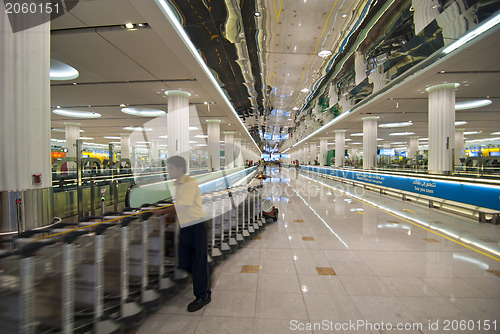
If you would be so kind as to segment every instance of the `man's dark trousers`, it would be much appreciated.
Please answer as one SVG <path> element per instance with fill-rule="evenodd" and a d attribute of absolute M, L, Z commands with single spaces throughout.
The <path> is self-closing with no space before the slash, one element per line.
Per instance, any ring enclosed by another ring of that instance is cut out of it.
<path fill-rule="evenodd" d="M 210 282 L 210 271 L 207 259 L 207 244 L 206 229 L 204 221 L 196 224 L 180 229 L 179 246 L 179 268 L 183 269 L 192 274 L 193 286 L 193 291 L 196 298 L 204 299 L 211 297 Z"/>

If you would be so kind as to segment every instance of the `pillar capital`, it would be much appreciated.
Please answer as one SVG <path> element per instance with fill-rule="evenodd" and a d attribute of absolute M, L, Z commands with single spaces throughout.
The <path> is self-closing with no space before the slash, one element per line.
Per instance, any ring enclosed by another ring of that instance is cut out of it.
<path fill-rule="evenodd" d="M 437 90 L 444 90 L 442 89 L 448 90 L 457 88 L 461 85 L 458 83 L 443 83 L 445 84 L 440 84 L 428 87 L 424 90 L 429 93 L 430 93 Z"/>
<path fill-rule="evenodd" d="M 81 125 L 80 123 L 72 122 L 65 122 L 64 125 L 67 126 L 81 126 Z"/>
<path fill-rule="evenodd" d="M 210 119 L 205 121 L 208 123 L 221 123 L 221 120 L 217 119 Z"/>
<path fill-rule="evenodd" d="M 188 92 L 183 91 L 179 90 L 171 90 L 169 91 L 165 91 L 164 94 L 169 97 L 180 96 L 188 98 L 191 97 L 191 94 Z"/>
<path fill-rule="evenodd" d="M 224 131 L 223 133 L 226 135 L 230 135 L 236 133 L 233 131 Z"/>
<path fill-rule="evenodd" d="M 363 117 L 362 119 L 363 121 L 368 120 L 377 120 L 381 117 L 377 116 L 370 116 L 366 117 Z"/>
<path fill-rule="evenodd" d="M 333 132 L 338 133 L 344 133 L 347 131 L 345 130 L 336 130 Z"/>

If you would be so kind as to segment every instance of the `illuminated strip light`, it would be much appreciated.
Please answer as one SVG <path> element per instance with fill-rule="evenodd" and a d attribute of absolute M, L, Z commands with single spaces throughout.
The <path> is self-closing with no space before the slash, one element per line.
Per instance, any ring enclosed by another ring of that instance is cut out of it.
<path fill-rule="evenodd" d="M 177 33 L 181 38 L 190 51 L 192 55 L 197 61 L 214 86 L 235 116 L 236 116 L 238 120 L 250 138 L 261 154 L 262 153 L 253 138 L 228 99 L 222 90 L 211 72 L 201 57 L 193 44 L 181 25 L 170 7 L 166 2 L 166 0 L 155 0 L 155 1 L 163 11 L 165 15 Z"/>
<path fill-rule="evenodd" d="M 339 240 L 339 241 L 343 243 L 346 248 L 350 248 L 349 247 L 340 237 L 326 222 L 314 209 L 310 206 L 298 192 L 294 189 L 292 190 L 298 195 L 296 196 L 300 197 L 303 201 L 313 212 L 324 224 Z"/>
<path fill-rule="evenodd" d="M 500 14 L 499 14 L 488 20 L 475 29 L 463 36 L 449 46 L 444 49 L 443 53 L 447 54 L 451 52 L 485 32 L 499 23 L 500 23 Z"/>
<path fill-rule="evenodd" d="M 343 190 L 338 189 L 330 185 L 328 185 L 318 180 L 302 175 L 303 177 L 313 181 L 321 184 L 327 187 L 363 202 L 399 217 L 406 219 L 408 221 L 412 221 L 427 228 L 438 231 L 457 240 L 461 240 L 474 246 L 478 248 L 489 252 L 498 256 L 500 256 L 500 252 L 496 250 L 487 247 L 481 244 L 464 239 L 457 235 L 444 229 L 433 226 L 428 223 L 421 220 L 393 210 L 368 200 L 356 195 Z M 492 255 L 485 254 L 477 250 L 475 250 L 484 255 L 491 257 L 496 260 L 500 262 L 500 259 L 490 256 Z M 468 247 L 467 245 L 462 244 L 463 246 Z M 469 248 L 474 250 L 474 248 Z"/>
<path fill-rule="evenodd" d="M 351 113 L 351 109 L 341 114 L 325 125 L 315 131 L 306 137 L 290 147 L 281 153 L 285 153 L 294 147 L 300 144 L 318 133 L 326 129 L 339 121 L 344 118 Z"/>

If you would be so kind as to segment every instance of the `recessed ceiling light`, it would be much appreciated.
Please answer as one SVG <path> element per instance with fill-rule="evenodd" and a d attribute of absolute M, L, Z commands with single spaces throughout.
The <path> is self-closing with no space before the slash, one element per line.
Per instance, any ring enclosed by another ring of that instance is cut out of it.
<path fill-rule="evenodd" d="M 428 138 L 418 138 L 419 141 L 427 141 L 430 139 Z"/>
<path fill-rule="evenodd" d="M 82 118 L 100 118 L 101 114 L 93 112 L 86 111 L 72 110 L 60 109 L 57 109 L 53 110 L 53 113 L 60 115 L 69 117 Z"/>
<path fill-rule="evenodd" d="M 89 137 L 79 137 L 79 139 L 88 140 L 92 140 L 95 138 Z"/>
<path fill-rule="evenodd" d="M 120 107 L 126 107 L 126 105 L 124 104 L 120 104 Z"/>
<path fill-rule="evenodd" d="M 361 133 L 353 133 L 349 135 L 352 136 L 356 136 L 354 137 L 359 136 L 357 137 L 362 136 L 365 134 Z"/>
<path fill-rule="evenodd" d="M 352 141 L 352 139 L 348 138 L 346 139 L 344 140 L 346 141 Z"/>
<path fill-rule="evenodd" d="M 159 136 L 159 138 L 165 139 L 168 138 L 168 135 L 163 135 Z"/>
<path fill-rule="evenodd" d="M 469 124 L 465 121 L 456 121 L 455 124 L 455 126 L 459 126 Z"/>
<path fill-rule="evenodd" d="M 385 139 L 382 138 L 377 138 L 377 141 L 381 141 Z"/>
<path fill-rule="evenodd" d="M 255 11 L 254 16 L 259 17 L 261 16 L 261 13 L 260 12 L 256 12 Z"/>
<path fill-rule="evenodd" d="M 392 142 L 389 144 L 393 145 L 406 144 L 406 142 Z"/>
<path fill-rule="evenodd" d="M 121 111 L 122 112 L 126 114 L 137 116 L 148 117 L 155 117 L 165 115 L 166 113 L 165 111 L 157 109 L 147 108 L 125 107 L 127 108 L 122 108 Z"/>
<path fill-rule="evenodd" d="M 378 125 L 378 127 L 383 128 L 393 128 L 404 127 L 413 125 L 413 123 L 411 122 L 400 122 L 398 123 L 390 123 L 382 124 Z"/>
<path fill-rule="evenodd" d="M 500 132 L 492 132 L 494 133 L 490 133 L 490 135 L 500 135 Z"/>
<path fill-rule="evenodd" d="M 412 135 L 416 134 L 413 132 L 403 132 L 399 133 L 394 133 L 388 134 L 391 136 L 399 136 Z"/>
<path fill-rule="evenodd" d="M 192 144 L 199 143 L 196 141 L 191 141 L 190 139 L 189 143 Z"/>
<path fill-rule="evenodd" d="M 110 144 L 114 144 L 117 145 L 122 143 L 120 142 L 112 141 L 108 143 Z"/>
<path fill-rule="evenodd" d="M 189 130 L 192 131 L 198 130 L 200 128 L 193 126 L 189 126 Z"/>
<path fill-rule="evenodd" d="M 302 90 L 301 88 L 301 92 L 306 93 L 307 93 L 311 91 L 307 88 L 303 88 Z"/>
<path fill-rule="evenodd" d="M 77 78 L 79 75 L 79 71 L 74 68 L 66 64 L 61 62 L 54 59 L 50 59 L 50 80 L 69 80 Z"/>
<path fill-rule="evenodd" d="M 209 146 L 207 144 L 197 144 L 196 146 L 200 147 Z"/>
<path fill-rule="evenodd" d="M 318 55 L 319 56 L 324 58 L 329 56 L 333 53 L 329 50 L 323 50 L 319 52 Z"/>
<path fill-rule="evenodd" d="M 198 138 L 208 138 L 208 135 L 196 135 L 193 137 Z"/>
<path fill-rule="evenodd" d="M 465 134 L 463 135 L 469 135 L 478 134 L 482 132 L 483 131 L 467 131 L 463 133 Z"/>
<path fill-rule="evenodd" d="M 151 131 L 154 129 L 150 128 L 138 127 L 128 126 L 130 127 L 126 127 L 122 128 L 125 130 L 134 131 Z"/>
<path fill-rule="evenodd" d="M 294 107 L 294 108 L 291 109 L 295 111 L 299 110 L 299 108 L 298 107 Z"/>
<path fill-rule="evenodd" d="M 109 139 L 121 139 L 121 137 L 113 136 L 106 136 L 102 138 Z"/>
<path fill-rule="evenodd" d="M 455 110 L 463 110 L 477 108 L 481 107 L 486 106 L 492 103 L 492 101 L 488 99 L 483 99 L 481 100 L 475 100 L 469 101 L 457 102 L 455 105 Z"/>
<path fill-rule="evenodd" d="M 347 14 L 342 14 L 341 17 L 345 18 L 346 16 L 347 18 Z"/>
<path fill-rule="evenodd" d="M 130 23 L 126 23 L 125 26 L 127 29 L 131 29 L 134 28 L 134 24 Z"/>

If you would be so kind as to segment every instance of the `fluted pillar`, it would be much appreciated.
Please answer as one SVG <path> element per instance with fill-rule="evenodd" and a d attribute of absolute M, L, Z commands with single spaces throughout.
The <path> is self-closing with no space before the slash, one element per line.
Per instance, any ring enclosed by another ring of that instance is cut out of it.
<path fill-rule="evenodd" d="M 234 149 L 235 163 L 235 167 L 242 167 L 244 164 L 241 146 L 241 139 L 234 139 Z"/>
<path fill-rule="evenodd" d="M 450 174 L 453 170 L 453 159 L 452 155 L 455 144 L 455 90 L 460 84 L 448 83 L 429 87 L 425 90 L 429 93 L 428 116 L 429 151 L 428 164 L 428 172 L 432 174 Z"/>
<path fill-rule="evenodd" d="M 377 123 L 379 117 L 375 116 L 368 117 L 364 117 L 363 120 L 363 169 L 372 169 L 376 167 L 377 145 Z"/>
<path fill-rule="evenodd" d="M 225 169 L 229 169 L 234 168 L 234 147 L 233 138 L 234 132 L 232 131 L 227 131 L 225 132 L 224 133 L 224 148 L 225 154 L 224 152 L 225 160 Z"/>
<path fill-rule="evenodd" d="M 190 93 L 182 91 L 168 91 L 164 93 L 168 96 L 167 128 L 167 135 L 168 133 L 167 144 L 168 156 L 171 157 L 177 155 L 181 156 L 186 160 L 187 168 L 187 174 L 189 174 L 190 151 L 189 144 L 189 101 Z"/>
<path fill-rule="evenodd" d="M 455 165 L 460 165 L 462 164 L 460 160 L 460 158 L 465 158 L 465 146 L 464 133 L 465 129 L 455 129 Z"/>
<path fill-rule="evenodd" d="M 51 161 L 50 90 L 50 24 L 46 23 L 13 33 L 5 8 L 1 5 L 0 18 L 0 180 L 0 232 L 20 231 L 49 224 L 53 217 Z M 16 14 L 20 19 L 30 14 Z"/>
<path fill-rule="evenodd" d="M 321 166 L 325 166 L 327 164 L 326 161 L 328 152 L 327 147 L 327 143 L 328 139 L 326 138 L 321 138 L 320 141 L 320 157 L 319 162 Z"/>
<path fill-rule="evenodd" d="M 313 165 L 314 165 L 314 161 L 316 160 L 317 152 L 317 144 L 313 142 L 314 143 L 310 143 L 309 148 L 310 159 L 310 164 Z"/>
<path fill-rule="evenodd" d="M 208 144 L 208 152 L 209 156 L 208 161 L 208 171 L 216 171 L 220 170 L 220 126 L 221 120 L 215 119 L 211 119 L 206 121 L 207 122 Z"/>
<path fill-rule="evenodd" d="M 130 136 L 132 136 L 128 133 L 123 133 L 120 135 L 121 151 L 121 159 L 130 159 Z"/>
<path fill-rule="evenodd" d="M 411 136 L 409 141 L 408 152 L 408 158 L 417 161 L 418 159 L 418 136 Z"/>
<path fill-rule="evenodd" d="M 66 156 L 69 157 L 76 157 L 76 142 L 80 137 L 80 123 L 74 123 L 66 122 L 68 123 L 64 123 L 65 127 L 65 136 L 67 153 Z"/>
<path fill-rule="evenodd" d="M 335 166 L 338 167 L 343 167 L 344 165 L 345 140 L 345 130 L 336 130 L 335 133 Z"/>

